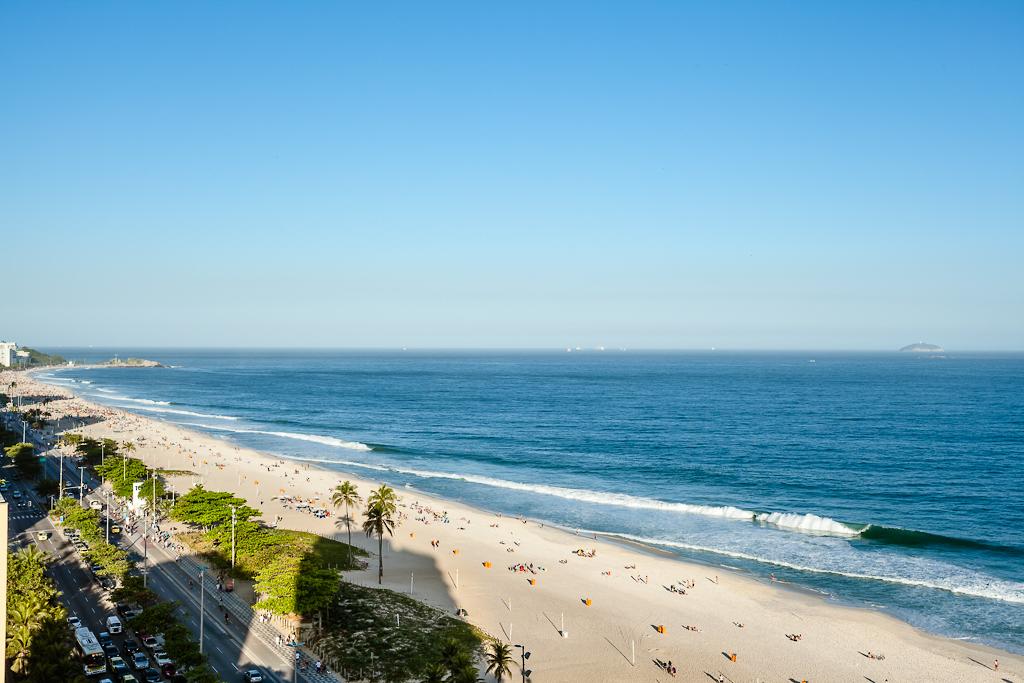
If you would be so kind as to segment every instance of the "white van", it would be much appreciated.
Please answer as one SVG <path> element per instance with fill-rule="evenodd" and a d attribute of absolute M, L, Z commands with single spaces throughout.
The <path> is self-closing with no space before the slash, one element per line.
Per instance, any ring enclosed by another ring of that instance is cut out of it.
<path fill-rule="evenodd" d="M 106 619 L 107 631 L 111 634 L 119 634 L 123 632 L 123 625 L 118 616 L 111 616 Z"/>

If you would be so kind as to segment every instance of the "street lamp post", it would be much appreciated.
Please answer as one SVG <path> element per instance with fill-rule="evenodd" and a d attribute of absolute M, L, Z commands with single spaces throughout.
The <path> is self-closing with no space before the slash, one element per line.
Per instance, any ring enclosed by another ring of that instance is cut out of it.
<path fill-rule="evenodd" d="M 80 484 L 79 488 L 80 496 L 80 506 L 84 501 L 84 471 L 85 467 L 81 465 L 78 469 L 80 470 Z"/>
<path fill-rule="evenodd" d="M 525 650 L 525 645 L 521 644 L 515 644 L 514 647 L 521 649 L 521 671 L 523 683 L 525 683 L 532 673 L 532 671 L 525 668 L 525 664 L 532 654 Z"/>
<path fill-rule="evenodd" d="M 111 512 L 110 507 L 110 495 L 109 491 L 106 491 L 106 508 L 105 512 L 106 522 L 106 543 L 109 544 L 110 528 L 110 516 Z"/>
<path fill-rule="evenodd" d="M 236 551 L 235 538 L 236 540 L 236 506 L 232 505 L 231 507 L 232 519 L 231 548 L 231 565 L 233 569 L 235 567 Z"/>
<path fill-rule="evenodd" d="M 201 655 L 203 653 L 204 633 L 205 605 L 204 573 L 201 569 L 200 569 L 199 578 L 201 595 L 200 604 L 200 623 L 199 646 L 199 651 Z"/>

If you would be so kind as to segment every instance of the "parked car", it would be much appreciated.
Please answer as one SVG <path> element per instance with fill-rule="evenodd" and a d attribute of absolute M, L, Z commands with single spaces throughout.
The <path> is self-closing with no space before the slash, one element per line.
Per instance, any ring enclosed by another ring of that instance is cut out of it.
<path fill-rule="evenodd" d="M 138 671 L 142 671 L 148 668 L 150 663 L 148 656 L 143 651 L 137 651 L 132 654 L 131 663 L 132 668 Z"/>
<path fill-rule="evenodd" d="M 124 659 L 119 656 L 112 656 L 109 660 L 111 670 L 116 675 L 121 675 L 129 673 L 129 668 Z"/>
<path fill-rule="evenodd" d="M 155 635 L 145 635 L 141 641 L 144 646 L 152 651 L 154 651 L 164 646 L 164 642 L 162 634 L 157 634 Z"/>

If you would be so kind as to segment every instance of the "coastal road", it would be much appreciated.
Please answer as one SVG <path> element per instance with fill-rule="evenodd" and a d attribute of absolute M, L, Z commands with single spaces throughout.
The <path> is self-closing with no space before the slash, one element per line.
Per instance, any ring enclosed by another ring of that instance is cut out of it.
<path fill-rule="evenodd" d="M 275 644 L 270 627 L 258 623 L 249 610 L 233 609 L 231 623 L 225 623 L 223 613 L 218 610 L 216 591 L 207 589 L 205 603 L 204 650 L 211 666 L 225 682 L 241 680 L 241 673 L 249 668 L 259 668 L 268 680 L 278 683 L 297 681 L 304 683 L 330 683 L 340 680 L 337 676 L 309 672 L 294 671 L 293 649 Z M 92 628 L 101 632 L 105 618 L 114 614 L 113 607 L 73 548 L 54 529 L 44 512 L 51 505 L 49 500 L 41 501 L 29 487 L 19 485 L 21 490 L 35 501 L 30 514 L 12 506 L 11 537 L 23 542 L 34 542 L 35 532 L 42 529 L 51 533 L 49 540 L 38 542 L 41 548 L 55 557 L 54 578 L 68 599 L 68 608 Z M 148 586 L 162 598 L 179 603 L 179 618 L 199 640 L 200 600 L 198 576 L 192 577 L 173 555 L 155 543 L 144 544 L 140 534 L 112 539 L 124 548 L 147 557 L 146 570 Z M 44 454 L 45 475 L 57 479 L 60 459 L 38 435 L 32 434 L 31 441 Z M 64 457 L 64 482 L 77 486 L 80 474 L 72 459 Z M 86 471 L 84 481 L 89 488 L 96 489 L 100 483 Z M 104 503 L 101 496 L 91 493 L 84 496 L 85 501 L 95 500 Z M 208 577 L 207 587 L 213 581 Z"/>

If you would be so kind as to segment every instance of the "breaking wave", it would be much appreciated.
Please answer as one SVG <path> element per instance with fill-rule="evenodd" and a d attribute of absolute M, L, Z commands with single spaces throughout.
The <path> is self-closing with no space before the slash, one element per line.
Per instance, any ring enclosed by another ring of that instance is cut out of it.
<path fill-rule="evenodd" d="M 182 424 L 235 433 L 244 433 L 261 434 L 312 442 L 346 449 L 362 451 L 371 451 L 372 447 L 360 442 L 348 441 L 328 436 L 286 432 L 254 429 L 232 428 L 220 426 L 206 425 L 200 425 L 192 423 L 180 423 Z"/>
<path fill-rule="evenodd" d="M 161 413 L 176 414 L 181 415 L 232 421 L 239 419 L 234 416 L 211 414 L 202 413 L 184 410 L 159 407 L 139 406 L 134 406 L 135 409 Z"/>
<path fill-rule="evenodd" d="M 1018 604 L 1024 604 L 1024 584 L 1017 584 L 987 577 L 978 577 L 976 582 L 957 582 L 954 577 L 918 578 L 874 574 L 866 572 L 849 571 L 809 566 L 737 551 L 727 550 L 663 539 L 655 539 L 621 533 L 603 535 L 617 537 L 647 545 L 661 546 L 708 553 L 782 567 L 799 571 L 890 583 L 916 587 L 921 587 Z"/>

